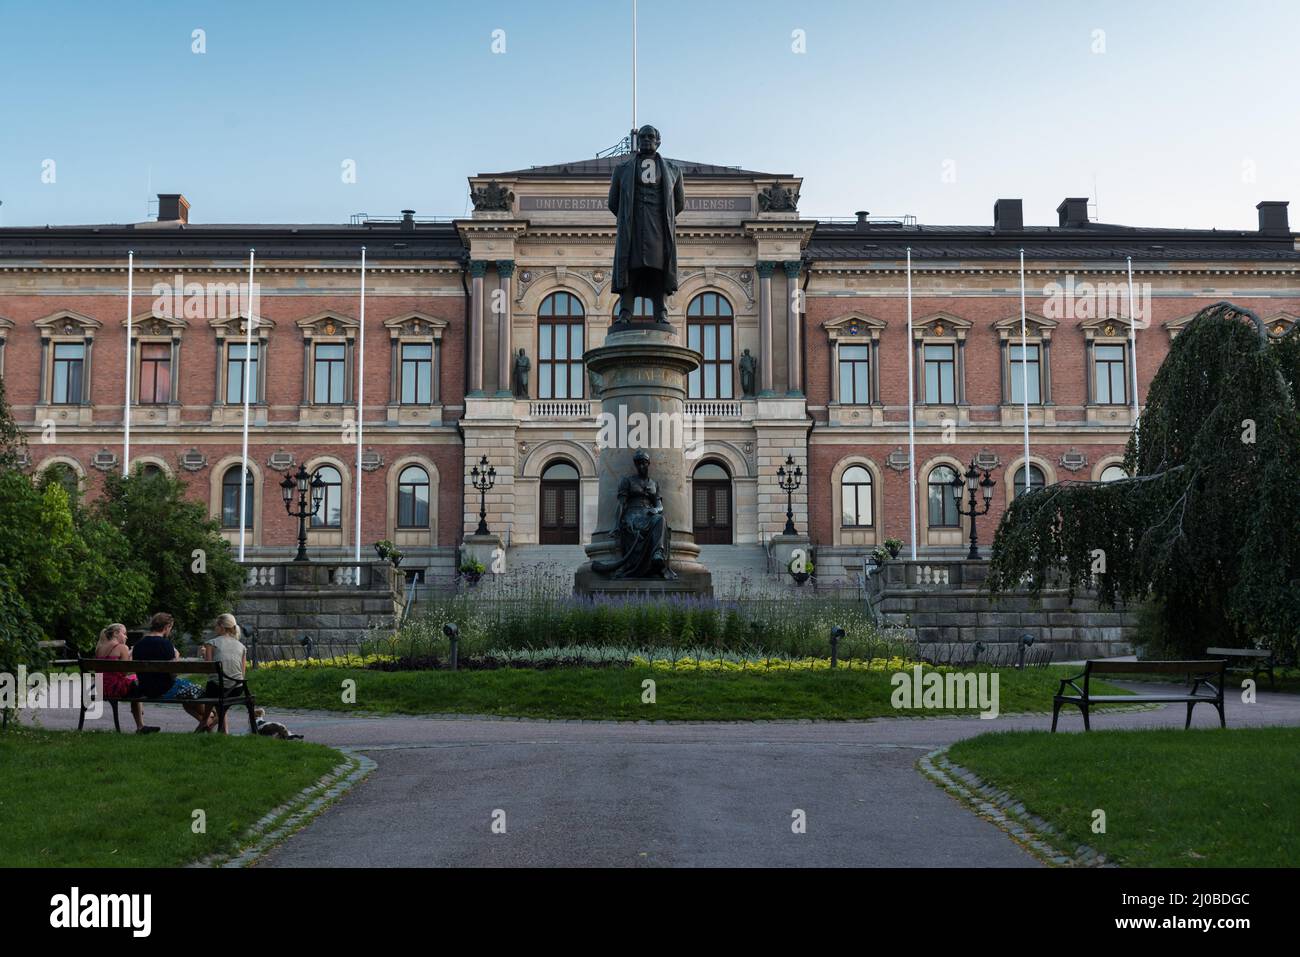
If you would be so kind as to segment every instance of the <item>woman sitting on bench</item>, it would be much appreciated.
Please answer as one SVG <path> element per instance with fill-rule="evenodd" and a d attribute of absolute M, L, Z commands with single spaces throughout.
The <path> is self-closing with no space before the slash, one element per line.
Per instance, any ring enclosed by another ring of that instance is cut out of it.
<path fill-rule="evenodd" d="M 106 660 L 131 660 L 131 652 L 126 643 L 126 626 L 115 622 L 102 630 L 99 635 L 94 654 L 95 658 Z M 104 700 L 114 699 L 121 700 L 133 699 L 140 694 L 137 676 L 133 674 L 101 673 Z M 131 712 L 136 725 L 136 732 L 140 734 L 154 733 L 160 730 L 158 726 L 144 726 L 141 703 L 137 700 L 131 700 Z"/>
<path fill-rule="evenodd" d="M 240 629 L 233 615 L 225 612 L 217 618 L 214 625 L 215 637 L 203 644 L 201 650 L 204 658 L 210 661 L 217 661 L 221 664 L 224 692 L 227 696 L 242 693 L 245 677 L 246 649 L 240 640 Z M 222 691 L 214 677 L 208 681 L 203 693 L 204 698 L 220 697 Z M 204 720 L 209 731 L 216 723 L 217 706 L 207 705 Z M 228 715 L 224 714 L 220 717 L 221 733 L 228 733 Z"/>
<path fill-rule="evenodd" d="M 165 673 L 142 672 L 137 678 L 144 697 L 181 702 L 185 710 L 199 722 L 196 732 L 208 731 L 206 708 L 191 701 L 201 695 L 201 689 L 190 681 Z M 160 612 L 153 615 L 148 633 L 137 642 L 132 651 L 133 659 L 141 661 L 170 661 L 179 659 L 180 655 L 169 637 L 174 627 L 174 619 L 169 613 Z"/>

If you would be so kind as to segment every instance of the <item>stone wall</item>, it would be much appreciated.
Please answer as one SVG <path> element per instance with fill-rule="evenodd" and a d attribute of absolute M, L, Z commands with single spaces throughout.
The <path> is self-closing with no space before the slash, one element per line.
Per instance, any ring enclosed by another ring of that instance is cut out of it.
<path fill-rule="evenodd" d="M 912 630 L 920 643 L 982 643 L 992 651 L 1013 650 L 1026 633 L 1034 638 L 1035 648 L 1052 647 L 1054 661 L 1131 654 L 1137 612 L 1131 608 L 1104 608 L 1091 593 L 1079 593 L 1071 604 L 1064 588 L 1047 588 L 1036 598 L 1023 591 L 992 596 L 984 588 L 990 564 L 986 560 L 888 560 L 882 570 L 870 577 L 869 599 L 886 620 Z"/>
<path fill-rule="evenodd" d="M 364 561 L 359 565 L 328 562 L 245 563 L 248 578 L 235 613 L 244 631 L 255 630 L 258 645 L 296 644 L 308 636 L 322 652 L 331 644 L 355 644 L 370 628 L 390 624 L 402 614 L 406 590 L 404 576 L 388 562 Z"/>

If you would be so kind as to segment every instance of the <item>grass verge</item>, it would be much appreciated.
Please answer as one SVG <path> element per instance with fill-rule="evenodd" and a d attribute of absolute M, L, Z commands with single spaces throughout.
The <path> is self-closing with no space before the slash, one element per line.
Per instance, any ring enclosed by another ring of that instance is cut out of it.
<path fill-rule="evenodd" d="M 387 672 L 337 668 L 264 669 L 256 671 L 250 679 L 257 701 L 269 707 L 408 714 L 475 714 L 547 718 L 651 720 L 845 719 L 953 713 L 976 714 L 977 708 L 900 710 L 893 707 L 891 673 L 865 671 L 738 673 L 663 670 L 636 668 Z M 999 671 L 999 712 L 1049 711 L 1059 675 L 1069 672 L 1068 667 Z M 345 680 L 355 681 L 355 704 L 342 702 Z M 655 681 L 655 703 L 643 703 L 644 680 Z M 1122 689 L 1107 686 L 1107 693 L 1125 693 Z"/>
<path fill-rule="evenodd" d="M 1066 850 L 1085 843 L 1120 865 L 1142 867 L 1291 867 L 1300 856 L 1300 809 L 1295 794 L 1300 775 L 1300 728 L 1251 728 L 1141 731 L 1101 731 L 1084 734 L 1051 735 L 1043 732 L 1006 732 L 984 735 L 953 744 L 948 759 L 1018 798 L 1027 809 L 1059 829 Z M 1106 833 L 1093 833 L 1094 810 L 1105 811 Z"/>
<path fill-rule="evenodd" d="M 55 732 L 10 727 L 0 738 L 0 866 L 171 867 L 233 850 L 251 826 L 342 762 L 341 754 L 324 746 L 252 736 L 161 734 L 140 737 L 132 734 Z M 195 810 L 204 811 L 205 833 L 194 833 Z"/>

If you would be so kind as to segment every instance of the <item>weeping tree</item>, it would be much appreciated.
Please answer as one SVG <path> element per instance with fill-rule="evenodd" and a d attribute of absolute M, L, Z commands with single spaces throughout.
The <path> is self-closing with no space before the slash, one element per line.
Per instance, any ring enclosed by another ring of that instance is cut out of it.
<path fill-rule="evenodd" d="M 1130 478 L 1109 483 L 1066 482 L 1022 494 L 1008 507 L 994 537 L 989 585 L 994 593 L 1027 585 L 1035 594 L 1050 583 L 1064 583 L 1072 599 L 1081 588 L 1094 591 L 1104 606 L 1151 599 L 1168 652 L 1201 655 L 1207 645 L 1268 648 L 1292 656 L 1300 633 L 1300 373 L 1300 324 L 1274 339 L 1256 313 L 1223 301 L 1201 311 L 1177 336 L 1152 383 L 1140 425 L 1127 444 L 1124 466 Z"/>

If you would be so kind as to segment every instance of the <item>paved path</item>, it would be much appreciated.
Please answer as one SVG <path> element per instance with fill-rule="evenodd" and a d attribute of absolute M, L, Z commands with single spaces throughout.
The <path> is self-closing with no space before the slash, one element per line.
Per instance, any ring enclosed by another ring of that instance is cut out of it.
<path fill-rule="evenodd" d="M 997 828 L 970 813 L 914 769 L 918 756 L 967 736 L 998 730 L 1048 728 L 1051 720 L 1043 715 L 855 722 L 787 722 L 650 724 L 402 717 L 362 718 L 303 712 L 277 716 L 312 741 L 362 750 L 379 765 L 372 774 L 307 827 L 264 858 L 259 866 L 909 866 L 1037 866 L 1037 862 Z M 1300 696 L 1263 693 L 1252 706 L 1228 696 L 1228 727 L 1300 723 Z M 1175 706 L 1153 711 L 1095 716 L 1094 727 L 1182 727 L 1184 709 Z M 173 708 L 152 708 L 147 718 L 177 731 L 193 725 Z M 1213 708 L 1199 706 L 1194 727 L 1218 725 Z M 792 811 L 806 812 L 806 834 L 792 833 Z M 1062 717 L 1062 730 L 1082 730 L 1078 714 Z M 491 831 L 495 811 L 504 811 L 505 834 Z M 63 716 L 46 715 L 46 725 L 60 726 Z"/>

